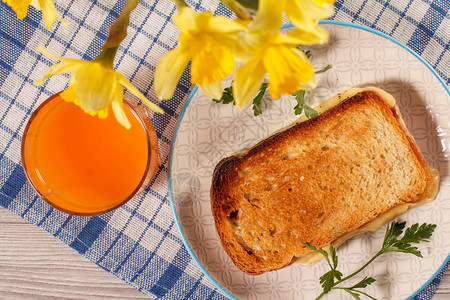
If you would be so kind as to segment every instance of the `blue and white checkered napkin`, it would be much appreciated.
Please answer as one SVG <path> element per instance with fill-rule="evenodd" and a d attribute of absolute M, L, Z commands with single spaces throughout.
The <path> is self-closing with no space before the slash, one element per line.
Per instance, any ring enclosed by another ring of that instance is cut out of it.
<path fill-rule="evenodd" d="M 33 81 L 42 77 L 50 65 L 57 62 L 38 54 L 35 50 L 40 43 L 57 55 L 88 60 L 95 57 L 107 36 L 107 30 L 123 7 L 125 0 L 56 0 L 56 5 L 63 18 L 71 22 L 70 27 L 64 28 L 58 21 L 50 32 L 46 30 L 41 19 L 41 13 L 30 8 L 27 19 L 17 20 L 14 12 L 1 1 L 0 10 L 0 205 L 14 212 L 44 229 L 98 265 L 122 279 L 149 296 L 164 299 L 194 299 L 225 298 L 214 285 L 207 280 L 187 253 L 176 229 L 170 207 L 168 195 L 168 164 L 169 150 L 176 122 L 184 102 L 192 88 L 187 73 L 184 74 L 173 99 L 162 103 L 166 115 L 154 115 L 152 120 L 158 134 L 162 164 L 150 187 L 141 196 L 115 211 L 99 217 L 82 217 L 70 216 L 52 208 L 37 197 L 26 180 L 20 160 L 21 139 L 25 125 L 32 111 L 49 96 L 67 87 L 68 75 L 52 77 L 41 87 L 34 86 Z M 337 0 L 335 19 L 362 24 L 386 33 L 407 45 L 432 65 L 448 85 L 450 82 L 450 19 L 449 14 L 450 2 L 446 0 Z M 132 14 L 128 36 L 118 51 L 115 68 L 120 71 L 141 91 L 150 99 L 156 99 L 152 86 L 155 66 L 162 54 L 176 45 L 178 31 L 170 21 L 175 12 L 174 4 L 168 0 L 141 0 L 139 6 Z M 188 2 L 197 10 L 209 9 L 218 14 L 230 14 L 219 1 L 197 0 Z M 418 295 L 416 299 L 430 299 L 443 274 L 441 274 L 423 291 Z"/>

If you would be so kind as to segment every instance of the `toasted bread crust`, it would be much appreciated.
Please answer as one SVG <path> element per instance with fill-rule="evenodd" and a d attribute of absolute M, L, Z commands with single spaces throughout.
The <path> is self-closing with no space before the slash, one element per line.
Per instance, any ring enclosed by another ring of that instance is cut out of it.
<path fill-rule="evenodd" d="M 394 207 L 401 204 L 420 200 L 428 184 L 433 180 L 429 169 L 413 139 L 401 124 L 399 109 L 392 108 L 375 91 L 365 91 L 346 99 L 317 117 L 294 125 L 260 142 L 241 156 L 231 156 L 220 161 L 214 170 L 211 189 L 211 205 L 217 231 L 224 248 L 236 266 L 244 272 L 255 275 L 282 268 L 291 263 L 292 259 L 309 253 L 309 249 L 303 246 L 301 242 L 308 242 L 318 247 L 324 247 L 344 235 L 358 228 Z"/>

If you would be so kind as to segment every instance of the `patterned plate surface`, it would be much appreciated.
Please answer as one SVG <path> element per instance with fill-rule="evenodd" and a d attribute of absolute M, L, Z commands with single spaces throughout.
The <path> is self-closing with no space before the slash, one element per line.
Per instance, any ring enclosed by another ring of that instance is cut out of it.
<path fill-rule="evenodd" d="M 312 62 L 316 69 L 331 63 L 333 69 L 318 75 L 318 88 L 308 94 L 308 102 L 314 106 L 339 92 L 354 86 L 379 86 L 394 95 L 408 128 L 416 140 L 427 162 L 441 173 L 440 191 L 435 201 L 401 215 L 396 219 L 410 224 L 427 222 L 437 224 L 437 229 L 430 243 L 419 245 L 424 257 L 420 259 L 412 255 L 395 253 L 381 256 L 357 279 L 361 280 L 363 275 L 376 277 L 376 282 L 365 290 L 379 299 L 404 299 L 415 294 L 426 285 L 443 266 L 448 258 L 450 250 L 450 221 L 447 217 L 450 213 L 450 172 L 449 168 L 450 140 L 450 98 L 448 89 L 429 67 L 415 55 L 391 39 L 369 30 L 348 24 L 330 22 L 323 25 L 331 32 L 329 44 L 312 48 Z M 240 111 L 231 105 L 217 104 L 199 90 L 194 90 L 185 106 L 176 131 L 171 157 L 170 182 L 173 210 L 178 227 L 189 251 L 209 279 L 215 283 L 227 296 L 242 299 L 313 299 L 322 291 L 318 279 L 328 268 L 324 260 L 310 266 L 293 264 L 281 270 L 257 276 L 247 275 L 238 270 L 221 247 L 211 212 L 209 195 L 212 171 L 219 160 L 238 150 L 250 147 L 273 132 L 297 119 L 293 112 L 294 101 L 287 97 L 274 101 L 268 99 L 264 103 L 264 114 L 254 118 L 251 107 Z M 385 225 L 378 230 L 353 238 L 338 249 L 340 269 L 345 275 L 356 269 L 369 259 L 380 247 L 385 230 Z M 328 299 L 346 299 L 347 295 L 332 291 Z"/>

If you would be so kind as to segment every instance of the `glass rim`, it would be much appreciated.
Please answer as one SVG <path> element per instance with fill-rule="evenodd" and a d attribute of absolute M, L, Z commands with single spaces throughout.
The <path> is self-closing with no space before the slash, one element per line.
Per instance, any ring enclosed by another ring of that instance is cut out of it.
<path fill-rule="evenodd" d="M 82 216 L 96 216 L 105 214 L 118 208 L 124 205 L 140 192 L 141 189 L 148 184 L 156 169 L 160 164 L 158 150 L 157 138 L 155 130 L 150 120 L 150 117 L 145 110 L 130 100 L 123 99 L 123 103 L 127 106 L 139 122 L 144 130 L 147 142 L 148 151 L 146 168 L 139 182 L 134 190 L 123 200 L 113 206 L 106 209 L 92 212 L 79 212 L 70 210 L 62 207 L 54 203 L 45 196 L 38 188 L 32 179 L 28 168 L 25 154 L 26 142 L 31 125 L 43 108 L 62 93 L 62 90 L 48 98 L 37 107 L 31 115 L 24 130 L 21 143 L 21 159 L 24 173 L 33 190 L 37 193 L 39 197 L 55 209 L 71 215 Z M 149 118 L 147 123 L 138 111 L 140 108 L 143 115 L 144 114 Z"/>

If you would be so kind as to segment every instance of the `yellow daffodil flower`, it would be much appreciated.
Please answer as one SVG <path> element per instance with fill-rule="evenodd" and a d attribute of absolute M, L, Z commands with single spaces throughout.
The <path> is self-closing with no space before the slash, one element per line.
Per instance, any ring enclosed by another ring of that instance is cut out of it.
<path fill-rule="evenodd" d="M 300 37 L 281 34 L 278 30 L 282 22 L 282 12 L 283 6 L 278 1 L 266 0 L 261 0 L 259 3 L 258 11 L 253 21 L 249 23 L 248 30 L 240 35 L 238 49 L 238 57 L 246 63 L 237 69 L 233 86 L 233 93 L 236 106 L 241 109 L 250 104 L 253 98 L 258 91 L 265 76 L 268 72 L 269 80 L 268 90 L 273 98 L 278 98 L 283 94 L 291 94 L 301 89 L 309 89 L 314 88 L 316 84 L 313 67 L 310 64 L 305 54 L 296 47 L 304 41 Z"/>
<path fill-rule="evenodd" d="M 334 5 L 335 0 L 284 0 L 285 12 L 291 22 L 295 25 L 296 29 L 289 34 L 292 36 L 296 36 L 304 41 L 303 45 L 320 44 L 325 43 L 328 39 L 329 35 L 326 30 L 318 26 L 319 20 L 331 17 L 334 13 Z"/>
<path fill-rule="evenodd" d="M 180 8 L 178 14 L 173 17 L 173 22 L 181 31 L 179 38 L 179 46 L 165 54 L 160 60 L 155 71 L 155 90 L 158 96 L 162 99 L 170 99 L 173 95 L 178 81 L 184 69 L 191 59 L 191 82 L 198 85 L 201 90 L 211 97 L 218 99 L 222 96 L 222 85 L 221 81 L 228 75 L 232 73 L 235 67 L 234 53 L 233 53 L 238 33 L 244 29 L 244 26 L 235 21 L 225 17 L 220 16 L 214 17 L 210 11 L 198 13 L 186 6 Z"/>
<path fill-rule="evenodd" d="M 3 0 L 3 2 L 7 3 L 16 13 L 18 19 L 22 19 L 26 17 L 28 8 L 30 5 L 35 7 L 38 11 L 42 10 L 43 19 L 47 29 L 50 30 L 54 21 L 57 17 L 61 21 L 64 26 L 68 26 L 68 22 L 62 19 L 57 12 L 54 4 L 54 0 Z"/>
<path fill-rule="evenodd" d="M 144 95 L 136 88 L 119 72 L 113 70 L 113 61 L 118 47 L 104 49 L 97 58 L 91 61 L 86 61 L 55 56 L 51 53 L 43 46 L 39 46 L 37 50 L 42 53 L 50 57 L 63 61 L 62 63 L 52 65 L 42 79 L 35 82 L 36 86 L 42 84 L 44 80 L 54 75 L 62 74 L 72 72 L 69 84 L 69 88 L 61 93 L 61 97 L 67 101 L 72 102 L 79 106 L 86 112 L 92 115 L 97 115 L 101 118 L 107 118 L 110 103 L 114 114 L 120 124 L 129 129 L 131 126 L 123 110 L 123 86 L 140 99 L 143 103 L 156 112 L 163 113 L 163 110 L 146 99 Z"/>

